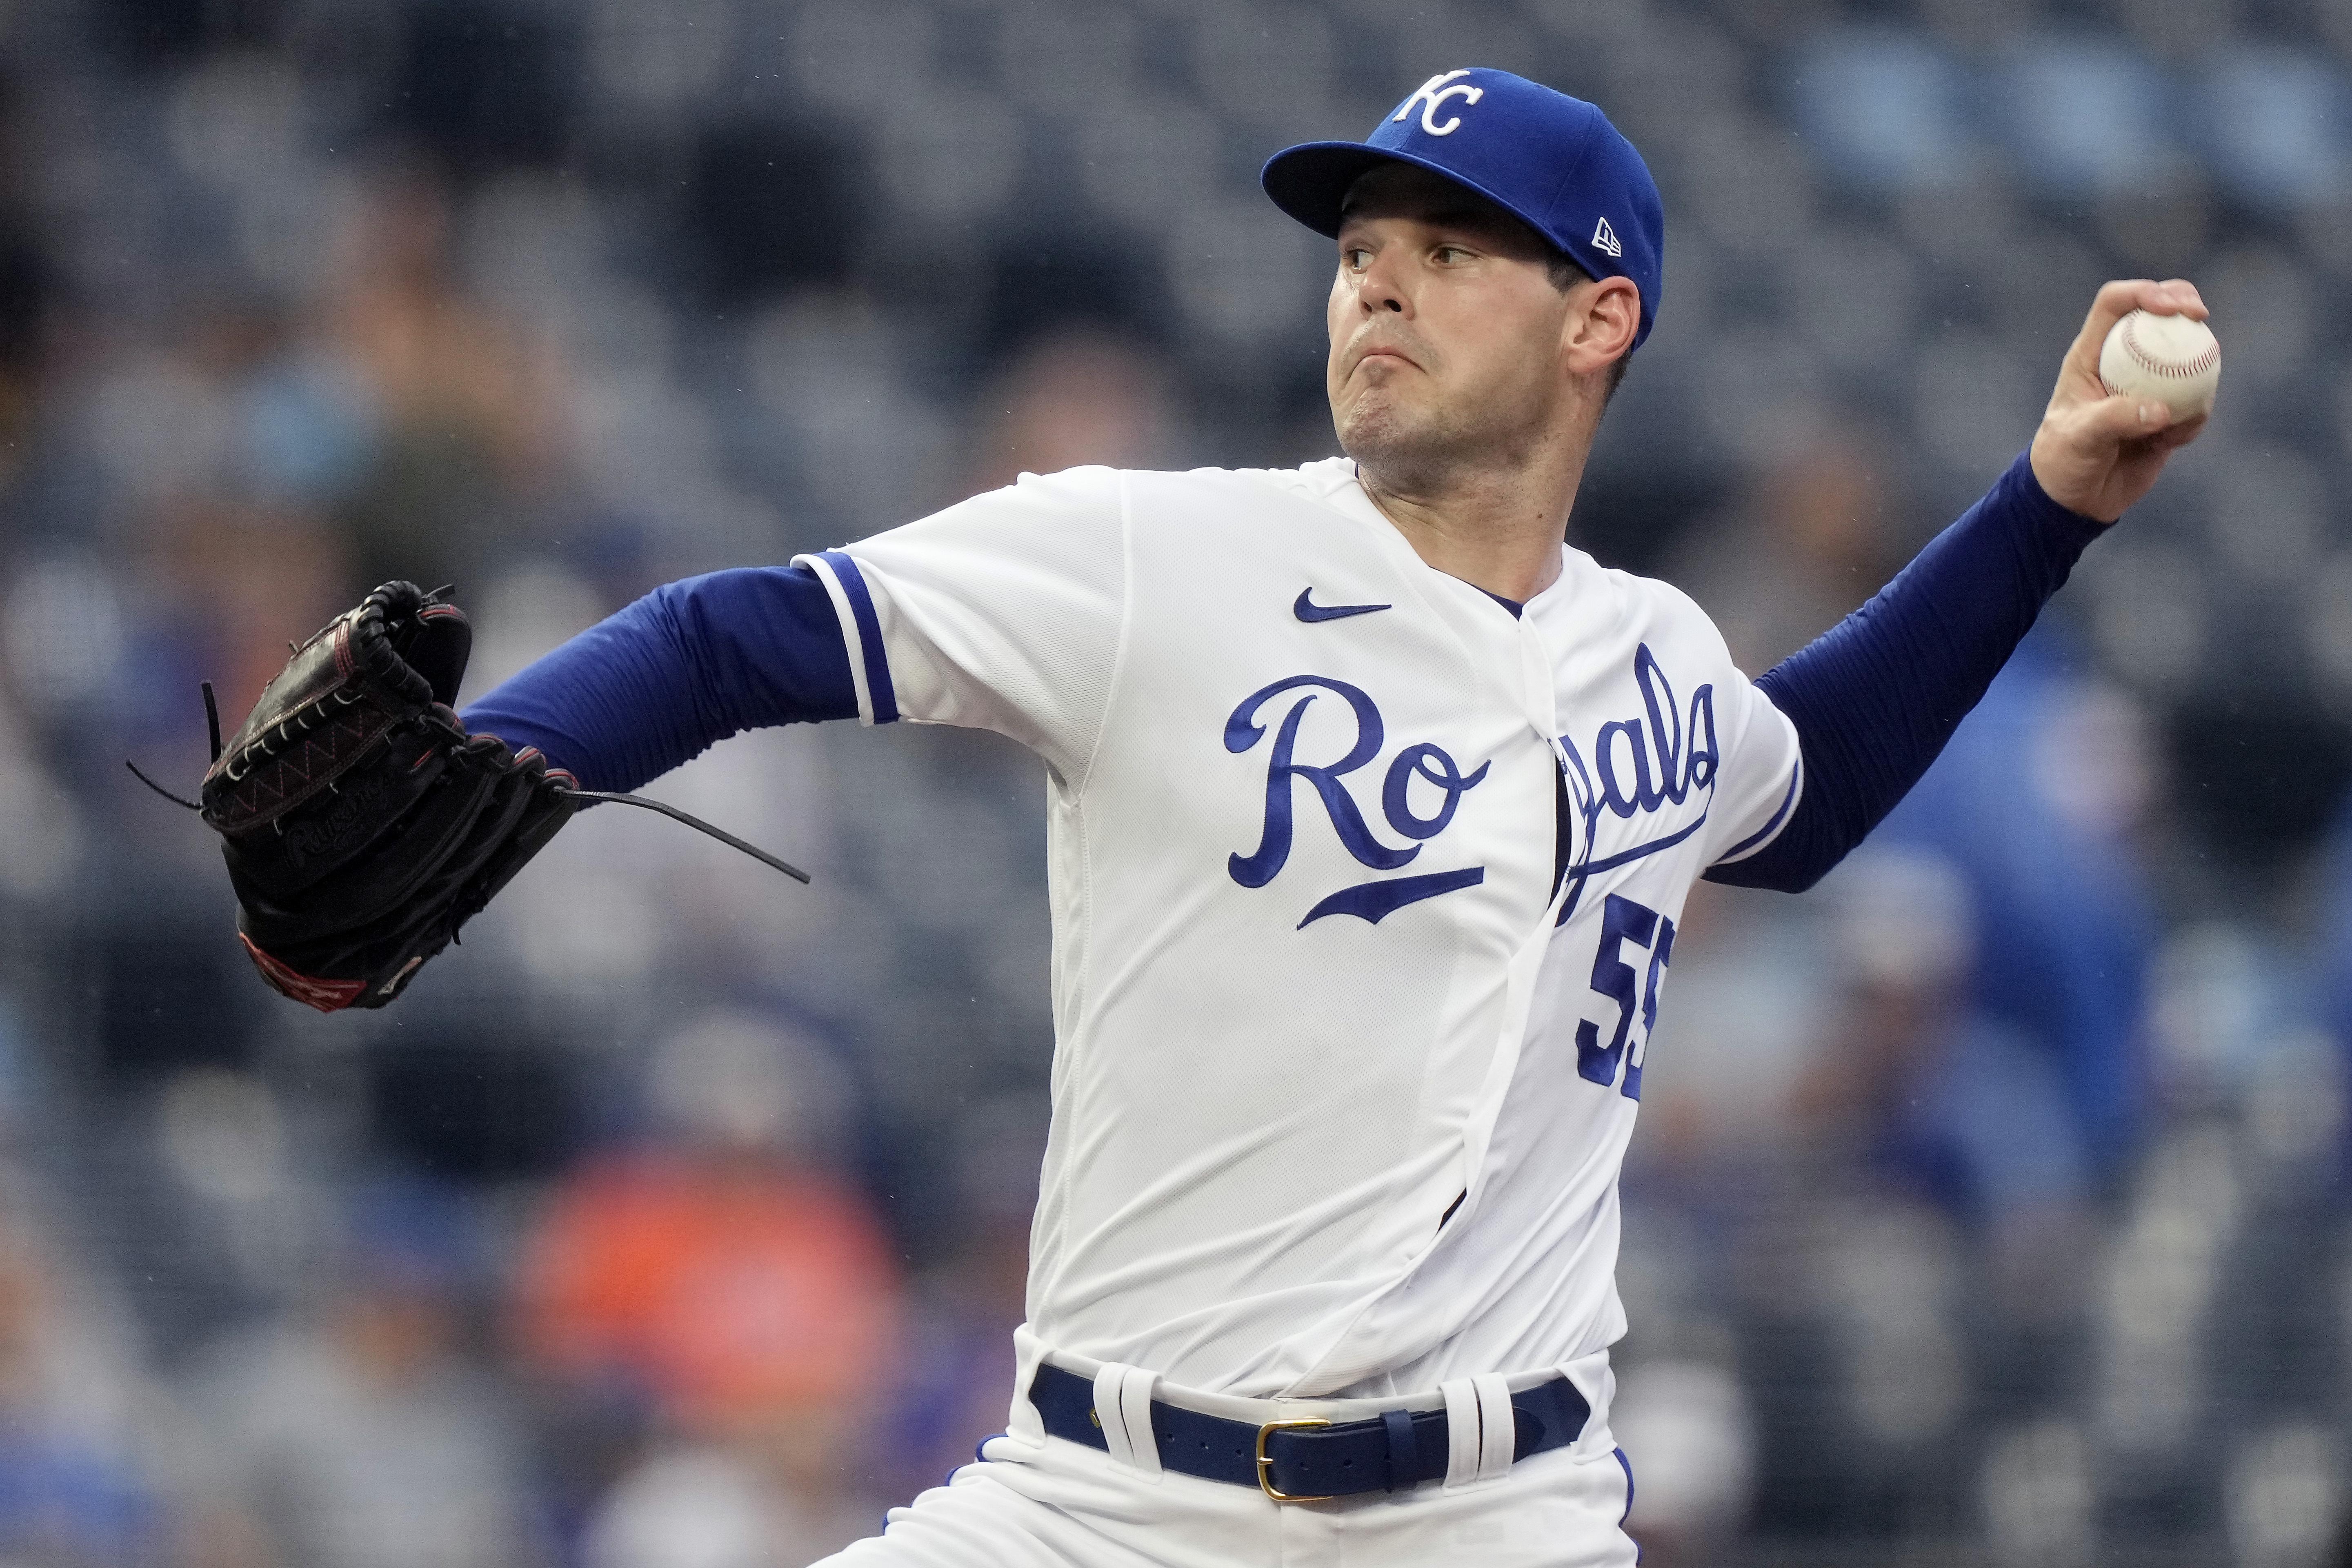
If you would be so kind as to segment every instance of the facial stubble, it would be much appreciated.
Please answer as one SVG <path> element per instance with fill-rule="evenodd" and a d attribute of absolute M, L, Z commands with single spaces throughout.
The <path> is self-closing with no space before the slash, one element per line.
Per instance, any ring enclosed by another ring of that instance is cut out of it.
<path fill-rule="evenodd" d="M 1334 400 L 1334 423 L 1342 450 L 1385 492 L 1429 499 L 1456 491 L 1481 471 L 1522 466 L 1555 431 L 1556 421 L 1533 388 L 1517 388 L 1510 415 L 1495 405 L 1506 389 L 1493 388 L 1486 398 L 1439 389 L 1430 373 L 1415 365 L 1399 364 L 1384 373 L 1381 383 L 1365 384 L 1349 398 L 1347 382 Z M 1428 379 L 1421 395 L 1413 395 L 1412 378 Z M 1349 384 L 1367 374 L 1360 364 L 1349 372 Z"/>

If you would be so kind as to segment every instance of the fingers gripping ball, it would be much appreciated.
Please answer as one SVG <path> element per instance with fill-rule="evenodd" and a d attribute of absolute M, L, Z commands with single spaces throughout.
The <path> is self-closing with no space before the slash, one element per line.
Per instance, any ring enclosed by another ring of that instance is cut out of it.
<path fill-rule="evenodd" d="M 2162 402 L 2169 408 L 2176 422 L 2210 412 L 2214 401 L 2220 373 L 2218 340 L 2205 323 L 2179 314 L 2156 314 L 2136 309 L 2119 319 L 2103 342 L 2098 372 L 2106 392 Z"/>
<path fill-rule="evenodd" d="M 224 855 L 240 905 L 240 938 L 265 980 L 282 994 L 324 1011 L 383 1005 L 544 846 L 574 810 L 569 774 L 549 769 L 534 749 L 513 756 L 497 737 L 469 735 L 452 708 L 471 647 L 464 614 L 408 583 L 387 583 L 299 647 L 206 774 L 201 793 L 204 819 L 225 837 Z"/>

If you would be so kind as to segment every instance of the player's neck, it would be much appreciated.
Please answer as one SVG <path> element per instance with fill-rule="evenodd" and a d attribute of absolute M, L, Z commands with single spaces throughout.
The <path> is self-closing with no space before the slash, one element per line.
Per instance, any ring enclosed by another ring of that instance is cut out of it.
<path fill-rule="evenodd" d="M 1577 452 L 1571 464 L 1560 461 L 1569 454 L 1507 469 L 1456 471 L 1427 478 L 1395 475 L 1359 463 L 1359 478 L 1367 494 L 1430 567 L 1505 598 L 1524 604 L 1559 577 L 1567 518 L 1582 473 L 1583 453 Z"/>

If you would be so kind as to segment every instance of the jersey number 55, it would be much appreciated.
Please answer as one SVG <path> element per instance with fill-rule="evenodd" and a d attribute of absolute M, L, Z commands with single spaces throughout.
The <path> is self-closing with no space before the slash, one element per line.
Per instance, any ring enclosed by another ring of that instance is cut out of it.
<path fill-rule="evenodd" d="M 1605 1088 L 1617 1080 L 1621 1060 L 1624 1067 L 1621 1090 L 1626 1097 L 1638 1100 L 1646 1042 L 1654 1026 L 1663 975 L 1669 963 L 1675 937 L 1674 921 L 1634 900 L 1612 893 L 1604 905 L 1601 934 L 1593 965 L 1591 989 L 1617 1004 L 1617 1016 L 1610 1040 L 1605 1048 L 1600 1042 L 1601 1026 L 1588 1019 L 1580 1021 L 1577 1031 L 1578 1069 L 1581 1078 Z M 1624 960 L 1623 951 L 1627 943 L 1649 951 L 1645 977 Z M 1629 1037 L 1638 1000 L 1642 1016 L 1642 1038 L 1629 1047 Z"/>

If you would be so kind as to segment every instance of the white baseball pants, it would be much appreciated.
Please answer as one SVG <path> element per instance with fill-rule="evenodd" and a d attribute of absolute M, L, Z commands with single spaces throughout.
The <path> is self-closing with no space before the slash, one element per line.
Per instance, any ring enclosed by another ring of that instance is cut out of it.
<path fill-rule="evenodd" d="M 1631 1505 L 1633 1480 L 1624 1459 L 1610 1447 L 1603 1412 L 1579 1443 L 1530 1457 L 1483 1479 L 1431 1481 L 1397 1495 L 1376 1492 L 1320 1502 L 1282 1504 L 1251 1489 L 1159 1469 L 1155 1455 L 1113 1454 L 1046 1436 L 1024 1396 L 1014 1404 L 1012 1431 L 984 1443 L 978 1461 L 887 1515 L 885 1531 L 824 1560 L 817 1568 L 1428 1568 L 1449 1563 L 1475 1563 L 1478 1568 L 1633 1568 L 1637 1549 L 1621 1527 Z M 1310 1403 L 1215 1400 L 1217 1415 L 1241 1404 L 1264 1405 L 1263 1420 L 1319 1413 Z M 1587 1387 L 1596 1370 L 1579 1366 L 1577 1382 Z M 1021 1385 L 1034 1362 L 1024 1353 Z M 1605 1393 L 1605 1361 L 1596 1373 Z"/>

